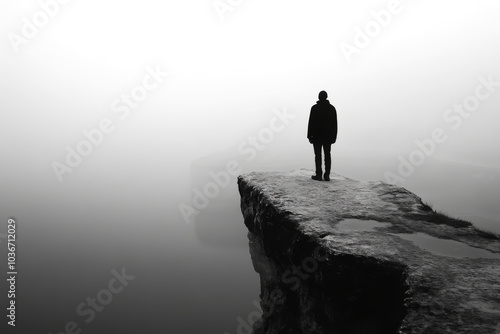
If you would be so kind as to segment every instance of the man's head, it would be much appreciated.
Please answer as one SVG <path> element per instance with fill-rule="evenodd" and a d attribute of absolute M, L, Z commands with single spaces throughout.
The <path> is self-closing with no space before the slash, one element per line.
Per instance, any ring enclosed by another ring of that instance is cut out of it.
<path fill-rule="evenodd" d="M 320 101 L 326 100 L 328 96 L 326 91 L 321 91 L 319 94 L 319 100 L 322 100 Z"/>

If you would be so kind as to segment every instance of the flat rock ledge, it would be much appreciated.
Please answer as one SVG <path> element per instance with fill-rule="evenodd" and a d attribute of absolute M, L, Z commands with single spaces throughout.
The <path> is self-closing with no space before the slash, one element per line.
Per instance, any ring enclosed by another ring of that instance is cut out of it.
<path fill-rule="evenodd" d="M 430 251 L 401 236 L 421 233 L 444 240 L 453 240 L 495 255 L 500 253 L 500 239 L 498 235 L 478 230 L 471 223 L 436 213 L 417 196 L 403 188 L 381 182 L 361 182 L 333 174 L 330 182 L 311 181 L 312 170 L 297 170 L 290 172 L 248 173 L 237 178 L 244 221 L 249 231 L 250 251 L 254 268 L 260 275 L 262 317 L 252 325 L 255 334 L 332 333 L 336 334 L 379 333 L 445 333 L 500 334 L 500 259 L 496 258 L 442 256 Z M 353 220 L 374 224 L 372 229 L 347 229 L 340 223 Z"/>

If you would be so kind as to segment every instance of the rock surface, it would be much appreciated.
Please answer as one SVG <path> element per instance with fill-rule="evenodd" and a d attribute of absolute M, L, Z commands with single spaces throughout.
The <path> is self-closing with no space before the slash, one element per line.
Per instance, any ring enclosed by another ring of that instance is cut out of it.
<path fill-rule="evenodd" d="M 250 251 L 255 270 L 260 274 L 262 318 L 254 324 L 254 334 L 331 333 L 337 334 L 378 333 L 447 333 L 500 334 L 500 258 L 478 258 L 443 256 L 436 254 L 400 236 L 407 234 L 423 233 L 441 239 L 450 239 L 495 255 L 500 253 L 500 236 L 478 230 L 469 222 L 451 218 L 435 212 L 421 201 L 419 197 L 403 188 L 381 182 L 360 182 L 334 174 L 329 183 L 310 180 L 311 170 L 298 170 L 285 173 L 274 172 L 245 174 L 238 178 L 242 212 L 249 231 Z M 362 220 L 366 224 L 373 224 L 373 229 L 349 230 L 341 227 L 343 222 L 350 219 Z"/>

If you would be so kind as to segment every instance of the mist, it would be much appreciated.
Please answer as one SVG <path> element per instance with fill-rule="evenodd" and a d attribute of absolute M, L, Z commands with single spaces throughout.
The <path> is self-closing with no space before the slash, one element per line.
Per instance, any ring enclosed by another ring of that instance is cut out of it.
<path fill-rule="evenodd" d="M 259 282 L 251 264 L 236 183 L 237 173 L 314 167 L 313 149 L 305 137 L 310 109 L 323 89 L 338 112 L 339 134 L 332 151 L 334 172 L 354 179 L 393 182 L 410 189 L 439 211 L 472 221 L 481 228 L 500 233 L 498 132 L 500 95 L 500 29 L 498 1 L 323 1 L 233 1 L 223 12 L 214 1 L 96 0 L 59 2 L 8 1 L 1 3 L 0 104 L 1 203 L 2 221 L 14 216 L 18 222 L 20 277 L 20 328 L 58 333 L 75 315 L 75 306 L 107 284 L 111 270 L 125 267 L 137 277 L 90 325 L 80 320 L 81 328 L 91 333 L 124 332 L 235 332 L 237 318 L 255 310 L 253 300 L 258 300 Z M 194 214 L 183 214 L 182 205 L 194 207 L 193 197 L 222 172 L 230 174 L 229 184 L 220 185 L 216 196 Z M 407 176 L 400 173 L 401 156 L 406 161 L 432 139 L 433 143 Z M 40 4 L 57 3 L 43 26 L 24 27 L 43 10 Z M 442 129 L 441 142 L 433 141 L 434 130 Z M 376 21 L 380 30 L 365 31 Z M 456 112 L 457 104 L 469 107 Z M 235 174 L 227 172 L 231 161 Z"/>

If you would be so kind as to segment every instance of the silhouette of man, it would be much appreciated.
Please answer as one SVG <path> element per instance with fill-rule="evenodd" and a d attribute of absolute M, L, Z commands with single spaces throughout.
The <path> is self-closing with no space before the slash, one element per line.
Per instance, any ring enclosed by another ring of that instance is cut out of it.
<path fill-rule="evenodd" d="M 330 181 L 331 161 L 331 145 L 336 142 L 338 129 L 337 120 L 337 115 L 335 107 L 327 100 L 328 95 L 326 91 L 321 91 L 319 94 L 319 99 L 315 105 L 311 109 L 308 127 L 307 137 L 314 148 L 316 173 L 311 179 L 322 181 L 322 176 L 323 176 L 325 181 Z M 322 175 L 322 149 L 325 157 L 325 173 Z"/>

